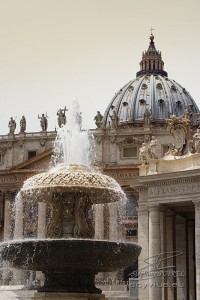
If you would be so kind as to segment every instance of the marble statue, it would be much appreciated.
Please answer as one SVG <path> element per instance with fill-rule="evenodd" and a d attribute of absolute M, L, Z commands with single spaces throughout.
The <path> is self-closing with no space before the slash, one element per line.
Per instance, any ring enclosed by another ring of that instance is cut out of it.
<path fill-rule="evenodd" d="M 164 156 L 168 156 L 169 155 L 174 156 L 178 156 L 178 151 L 175 146 L 174 144 L 170 144 L 169 147 L 168 151 L 164 154 Z"/>
<path fill-rule="evenodd" d="M 200 128 L 197 128 L 197 132 L 193 135 L 194 147 L 195 153 L 200 153 Z"/>
<path fill-rule="evenodd" d="M 155 153 L 155 148 L 157 145 L 157 141 L 155 137 L 156 136 L 152 136 L 152 138 L 148 146 L 148 154 L 150 159 L 157 159 L 157 155 Z"/>
<path fill-rule="evenodd" d="M 102 126 L 102 121 L 103 117 L 100 112 L 101 111 L 97 111 L 97 115 L 94 117 L 95 123 L 97 127 L 97 128 L 101 128 Z"/>
<path fill-rule="evenodd" d="M 111 122 L 111 127 L 112 129 L 116 129 L 118 126 L 118 117 L 115 109 L 113 107 L 112 114 L 111 116 L 110 114 Z"/>
<path fill-rule="evenodd" d="M 40 119 L 40 125 L 42 129 L 42 131 L 47 131 L 48 124 L 47 115 L 46 117 L 43 113 L 41 117 L 38 115 L 38 119 Z"/>
<path fill-rule="evenodd" d="M 143 120 L 144 118 L 144 124 L 149 125 L 152 117 L 151 111 L 152 110 L 146 109 L 144 113 Z"/>
<path fill-rule="evenodd" d="M 21 120 L 20 121 L 20 133 L 24 133 L 26 130 L 26 120 L 25 116 L 22 116 Z"/>
<path fill-rule="evenodd" d="M 14 134 L 16 127 L 16 121 L 12 118 L 14 117 L 11 117 L 9 123 L 8 122 L 9 132 L 10 134 Z"/>
<path fill-rule="evenodd" d="M 66 107 L 63 109 L 59 109 L 57 113 L 58 119 L 58 126 L 61 127 L 66 124 L 67 119 L 66 118 L 65 112 L 67 111 Z"/>
<path fill-rule="evenodd" d="M 142 165 L 146 165 L 148 160 L 148 147 L 146 143 L 142 143 L 142 145 L 139 149 L 139 158 L 142 164 Z"/>
<path fill-rule="evenodd" d="M 191 118 L 191 114 L 190 110 L 186 107 L 184 111 L 184 113 L 183 117 L 190 120 Z"/>

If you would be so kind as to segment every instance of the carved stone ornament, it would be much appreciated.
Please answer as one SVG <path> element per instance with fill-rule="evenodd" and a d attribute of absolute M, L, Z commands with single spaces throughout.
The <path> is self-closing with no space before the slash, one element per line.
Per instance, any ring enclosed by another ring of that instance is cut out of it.
<path fill-rule="evenodd" d="M 167 122 L 168 128 L 173 137 L 173 146 L 179 156 L 184 155 L 184 150 L 187 143 L 188 138 L 190 129 L 191 121 L 187 118 L 183 116 L 181 117 L 177 117 L 174 115 L 173 114 Z"/>
<path fill-rule="evenodd" d="M 110 136 L 110 141 L 113 145 L 114 144 L 116 140 L 116 136 Z"/>
<path fill-rule="evenodd" d="M 7 145 L 7 149 L 12 149 L 13 145 L 13 142 L 8 142 Z"/>
<path fill-rule="evenodd" d="M 46 143 L 47 142 L 43 139 L 40 140 L 40 144 L 43 148 L 44 147 Z"/>
<path fill-rule="evenodd" d="M 56 197 L 55 202 L 52 206 L 51 216 L 48 223 L 47 230 L 47 237 L 52 238 L 57 238 L 70 236 L 80 238 L 94 238 L 94 227 L 92 222 L 89 218 L 89 210 L 91 209 L 92 203 L 90 199 L 87 195 L 83 195 L 75 196 L 71 194 L 66 201 L 64 198 L 63 201 L 59 201 L 59 206 Z"/>
<path fill-rule="evenodd" d="M 99 146 L 102 142 L 102 136 L 95 136 L 95 140 Z"/>

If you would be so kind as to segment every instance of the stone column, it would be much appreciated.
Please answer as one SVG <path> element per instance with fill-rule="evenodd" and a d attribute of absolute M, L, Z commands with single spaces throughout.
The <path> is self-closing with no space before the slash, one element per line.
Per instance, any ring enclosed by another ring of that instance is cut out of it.
<path fill-rule="evenodd" d="M 189 264 L 189 271 L 188 269 L 189 277 L 189 299 L 191 300 L 195 300 L 195 276 L 194 272 L 195 268 L 194 261 L 195 257 L 194 256 L 194 222 L 189 222 L 188 225 L 188 246 Z"/>
<path fill-rule="evenodd" d="M 12 209 L 13 196 L 11 192 L 9 192 L 5 194 L 5 202 L 4 219 L 4 241 L 10 240 L 11 238 L 11 225 Z"/>
<path fill-rule="evenodd" d="M 174 250 L 173 243 L 174 229 L 173 231 L 174 213 L 173 211 L 167 211 L 166 222 L 166 237 L 167 251 L 166 251 L 169 258 L 167 260 L 167 271 L 171 272 L 175 271 L 173 265 L 174 267 L 173 254 Z M 174 278 L 171 274 L 170 276 L 167 276 L 167 281 L 168 285 L 167 290 L 167 300 L 174 300 L 174 290 L 173 286 L 174 282 Z"/>
<path fill-rule="evenodd" d="M 195 205 L 195 255 L 196 273 L 196 300 L 200 300 L 200 202 L 196 202 Z"/>
<path fill-rule="evenodd" d="M 23 200 L 19 192 L 17 196 L 16 195 L 15 210 L 15 222 L 14 235 L 14 239 L 19 239 L 23 238 L 23 214 Z"/>
<path fill-rule="evenodd" d="M 42 239 L 46 237 L 46 203 L 38 202 L 38 220 L 37 233 L 37 237 L 38 239 Z M 44 280 L 44 274 L 40 271 L 36 271 L 36 278 L 35 276 L 36 281 L 38 281 L 42 284 Z"/>
<path fill-rule="evenodd" d="M 95 211 L 95 239 L 100 239 L 100 240 L 104 239 L 104 205 L 102 204 L 98 205 L 94 205 Z"/>
<path fill-rule="evenodd" d="M 167 246 L 166 229 L 166 209 L 164 206 L 160 208 L 160 230 L 161 234 L 160 238 L 161 244 L 161 249 L 160 251 L 162 254 L 163 261 L 161 262 L 161 266 L 163 270 L 166 270 L 167 264 Z M 167 298 L 167 277 L 165 276 L 163 276 L 161 281 L 162 283 L 163 288 L 162 289 L 162 300 L 166 300 Z"/>
<path fill-rule="evenodd" d="M 117 203 L 111 203 L 108 205 L 109 209 L 109 240 L 112 240 L 117 241 L 118 239 L 119 228 L 118 215 L 118 208 Z"/>
<path fill-rule="evenodd" d="M 177 282 L 177 300 L 180 300 L 187 299 L 187 288 L 186 275 L 187 277 L 186 270 L 186 219 L 183 217 L 178 215 L 177 217 L 176 215 L 176 233 L 175 231 L 176 237 L 176 252 L 181 254 L 176 256 L 176 264 L 177 278 L 176 276 Z"/>
<path fill-rule="evenodd" d="M 140 273 L 140 269 L 142 272 L 146 272 L 148 273 L 148 264 L 145 262 L 149 255 L 149 245 L 148 247 L 149 239 L 149 229 L 148 218 L 149 216 L 148 211 L 148 207 L 145 205 L 140 205 L 140 201 L 139 203 L 138 212 L 138 244 L 142 246 L 142 250 L 140 255 L 138 259 L 138 268 L 139 272 L 138 277 L 138 281 L 139 285 L 138 292 L 139 297 L 138 298 L 143 300 L 147 300 L 149 299 L 148 280 L 148 275 L 146 277 L 142 277 Z M 142 196 L 143 200 L 145 197 L 145 193 L 140 194 L 140 199 Z"/>
<path fill-rule="evenodd" d="M 40 240 L 41 239 L 46 237 L 46 203 L 39 202 L 38 205 L 38 219 L 37 236 Z"/>
<path fill-rule="evenodd" d="M 23 226 L 24 220 L 23 215 L 24 217 L 23 204 L 23 200 L 19 192 L 15 198 L 15 219 L 14 236 L 14 240 L 18 240 L 23 238 L 23 231 L 24 227 Z M 13 269 L 13 274 L 12 283 L 15 284 L 22 284 L 26 282 L 26 272 L 23 270 L 17 269 Z"/>
<path fill-rule="evenodd" d="M 159 206 L 155 205 L 156 206 L 151 206 L 149 209 L 149 265 L 149 272 L 159 272 L 158 268 L 161 266 L 156 263 L 156 261 L 159 256 L 161 252 L 161 248 L 160 229 L 160 211 Z M 162 291 L 160 287 L 162 278 L 159 276 L 152 276 L 150 273 L 149 286 L 149 300 L 162 299 Z"/>
<path fill-rule="evenodd" d="M 21 193 L 18 193 L 15 200 L 15 220 L 14 235 L 14 239 L 18 240 L 23 238 L 23 200 L 20 194 Z M 13 274 L 12 283 L 16 285 L 18 284 L 22 284 L 22 282 L 26 282 L 26 272 L 22 270 L 18 269 L 13 269 Z"/>
<path fill-rule="evenodd" d="M 11 192 L 7 192 L 5 195 L 5 200 L 4 219 L 4 241 L 7 241 L 11 239 L 12 233 L 11 225 L 12 217 L 12 211 L 13 199 L 13 195 Z M 7 266 L 7 262 L 4 261 L 3 264 L 3 276 L 2 274 L 4 284 L 9 284 L 10 281 L 11 283 L 12 277 L 12 269 L 11 269 Z"/>

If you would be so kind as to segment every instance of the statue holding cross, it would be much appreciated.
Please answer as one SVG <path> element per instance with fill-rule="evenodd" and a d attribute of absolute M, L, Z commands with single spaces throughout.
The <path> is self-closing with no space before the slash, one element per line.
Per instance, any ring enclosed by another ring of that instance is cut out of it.
<path fill-rule="evenodd" d="M 58 119 L 58 126 L 61 127 L 65 125 L 67 120 L 66 121 L 66 117 L 65 112 L 69 110 L 67 108 L 66 110 L 66 105 L 64 109 L 59 109 L 57 113 Z"/>

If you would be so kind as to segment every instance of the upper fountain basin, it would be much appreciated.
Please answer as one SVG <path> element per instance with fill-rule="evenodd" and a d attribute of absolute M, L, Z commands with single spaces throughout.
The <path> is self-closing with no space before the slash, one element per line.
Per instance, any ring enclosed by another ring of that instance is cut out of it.
<path fill-rule="evenodd" d="M 114 202 L 120 200 L 124 195 L 124 194 L 120 186 L 115 180 L 108 176 L 93 172 L 87 167 L 82 165 L 74 165 L 60 164 L 55 168 L 48 172 L 38 174 L 26 180 L 21 190 L 22 195 L 26 198 L 40 202 L 47 202 L 51 203 L 54 197 L 59 194 L 75 193 L 84 194 L 88 195 L 93 204 Z"/>

